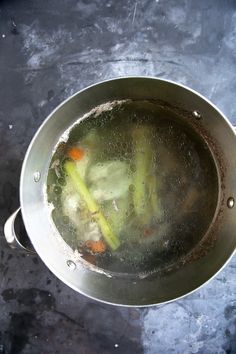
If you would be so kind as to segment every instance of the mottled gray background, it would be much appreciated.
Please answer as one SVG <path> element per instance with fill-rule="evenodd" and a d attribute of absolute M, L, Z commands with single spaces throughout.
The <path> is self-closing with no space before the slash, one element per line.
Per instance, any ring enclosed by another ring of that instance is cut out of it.
<path fill-rule="evenodd" d="M 18 189 L 21 164 L 28 145 L 34 133 L 50 111 L 71 94 L 92 83 L 112 77 L 126 75 L 149 75 L 167 78 L 186 84 L 202 93 L 222 109 L 232 122 L 236 123 L 236 1 L 138 0 L 99 0 L 95 1 L 55 0 L 42 1 L 38 0 L 0 0 L 0 206 L 1 225 L 0 240 L 0 353 L 25 354 L 51 354 L 55 353 L 104 354 L 116 353 L 129 354 L 188 353 L 209 354 L 236 353 L 236 304 L 235 291 L 236 257 L 232 259 L 225 269 L 212 281 L 200 290 L 184 299 L 158 308 L 140 309 L 117 308 L 92 301 L 74 292 L 54 277 L 37 256 L 30 256 L 8 249 L 4 241 L 2 224 L 7 217 L 18 205 Z"/>

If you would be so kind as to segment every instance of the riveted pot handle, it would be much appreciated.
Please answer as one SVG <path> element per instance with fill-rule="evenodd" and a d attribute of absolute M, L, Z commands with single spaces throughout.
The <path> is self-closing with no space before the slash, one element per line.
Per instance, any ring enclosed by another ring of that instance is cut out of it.
<path fill-rule="evenodd" d="M 14 249 L 20 249 L 32 254 L 36 252 L 35 251 L 26 232 L 23 222 L 22 216 L 21 213 L 21 208 L 18 208 L 7 220 L 5 223 L 4 228 L 4 232 L 6 240 L 10 247 Z"/>

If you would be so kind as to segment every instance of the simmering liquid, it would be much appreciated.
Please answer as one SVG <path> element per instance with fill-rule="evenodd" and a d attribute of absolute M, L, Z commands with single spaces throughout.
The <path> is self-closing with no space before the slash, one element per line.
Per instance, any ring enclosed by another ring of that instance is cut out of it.
<path fill-rule="evenodd" d="M 70 129 L 67 141 L 59 143 L 52 158 L 48 174 L 47 185 L 48 202 L 53 204 L 52 219 L 60 234 L 70 247 L 79 252 L 82 258 L 96 266 L 113 272 L 135 274 L 154 271 L 173 264 L 193 249 L 203 237 L 215 213 L 218 193 L 217 173 L 212 156 L 206 144 L 186 122 L 184 118 L 171 111 L 148 101 L 128 101 L 115 105 L 112 109 L 96 110 Z"/>

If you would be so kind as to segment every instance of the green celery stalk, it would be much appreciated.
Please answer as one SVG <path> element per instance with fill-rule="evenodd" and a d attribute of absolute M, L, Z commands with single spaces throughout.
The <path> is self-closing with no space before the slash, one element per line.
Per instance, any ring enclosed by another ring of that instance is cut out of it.
<path fill-rule="evenodd" d="M 88 189 L 79 172 L 76 167 L 75 162 L 67 160 L 64 166 L 65 170 L 72 182 L 74 187 L 86 204 L 88 209 L 91 213 L 98 224 L 100 228 L 104 238 L 107 243 L 112 250 L 116 250 L 120 246 L 120 242 L 116 235 L 112 231 L 111 227 L 105 217 L 100 210 L 98 205 L 91 195 Z"/>
<path fill-rule="evenodd" d="M 148 202 L 149 204 L 148 188 L 148 184 L 147 179 L 150 172 L 152 153 L 150 142 L 151 139 L 150 128 L 146 127 L 137 127 L 133 132 L 134 149 L 135 153 L 134 160 L 136 169 L 134 175 L 134 189 L 133 196 L 134 208 L 137 216 L 140 217 L 140 220 L 144 220 L 147 224 L 149 217 L 145 214 L 149 213 Z"/>
<path fill-rule="evenodd" d="M 150 182 L 150 198 L 152 210 L 153 215 L 155 218 L 155 219 L 159 220 L 163 218 L 163 211 L 161 207 L 160 198 L 158 198 L 158 189 L 157 180 L 156 176 L 151 176 L 150 179 L 149 184 Z"/>
<path fill-rule="evenodd" d="M 115 210 L 113 204 L 112 206 L 113 201 L 108 201 L 105 205 L 105 210 L 107 210 L 106 214 L 109 221 L 112 226 L 113 230 L 117 233 L 120 233 L 125 226 L 127 219 L 127 213 L 129 206 L 129 201 L 127 195 L 124 196 L 124 197 L 117 200 L 117 204 L 118 210 Z"/>

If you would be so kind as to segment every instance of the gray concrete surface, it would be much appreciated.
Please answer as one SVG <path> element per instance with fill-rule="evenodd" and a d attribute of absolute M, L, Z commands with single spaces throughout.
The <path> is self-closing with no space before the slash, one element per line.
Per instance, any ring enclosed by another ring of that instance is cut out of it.
<path fill-rule="evenodd" d="M 222 272 L 212 281 L 198 291 L 182 300 L 160 307 L 140 309 L 117 308 L 92 301 L 76 293 L 58 280 L 48 270 L 37 256 L 30 256 L 8 249 L 3 236 L 3 222 L 19 204 L 18 195 L 19 178 L 22 161 L 28 145 L 34 133 L 50 111 L 60 102 L 81 88 L 100 80 L 123 75 L 149 75 L 172 79 L 196 89 L 214 102 L 228 117 L 232 122 L 236 123 L 236 1 L 146 0 L 102 0 L 98 1 L 54 0 L 43 1 L 35 0 L 0 0 L 0 219 L 1 223 L 0 240 L 0 353 L 25 354 L 52 354 L 58 353 L 101 354 L 115 353 L 140 354 L 176 353 L 181 354 L 211 354 L 236 353 L 236 258 L 234 257 Z"/>

